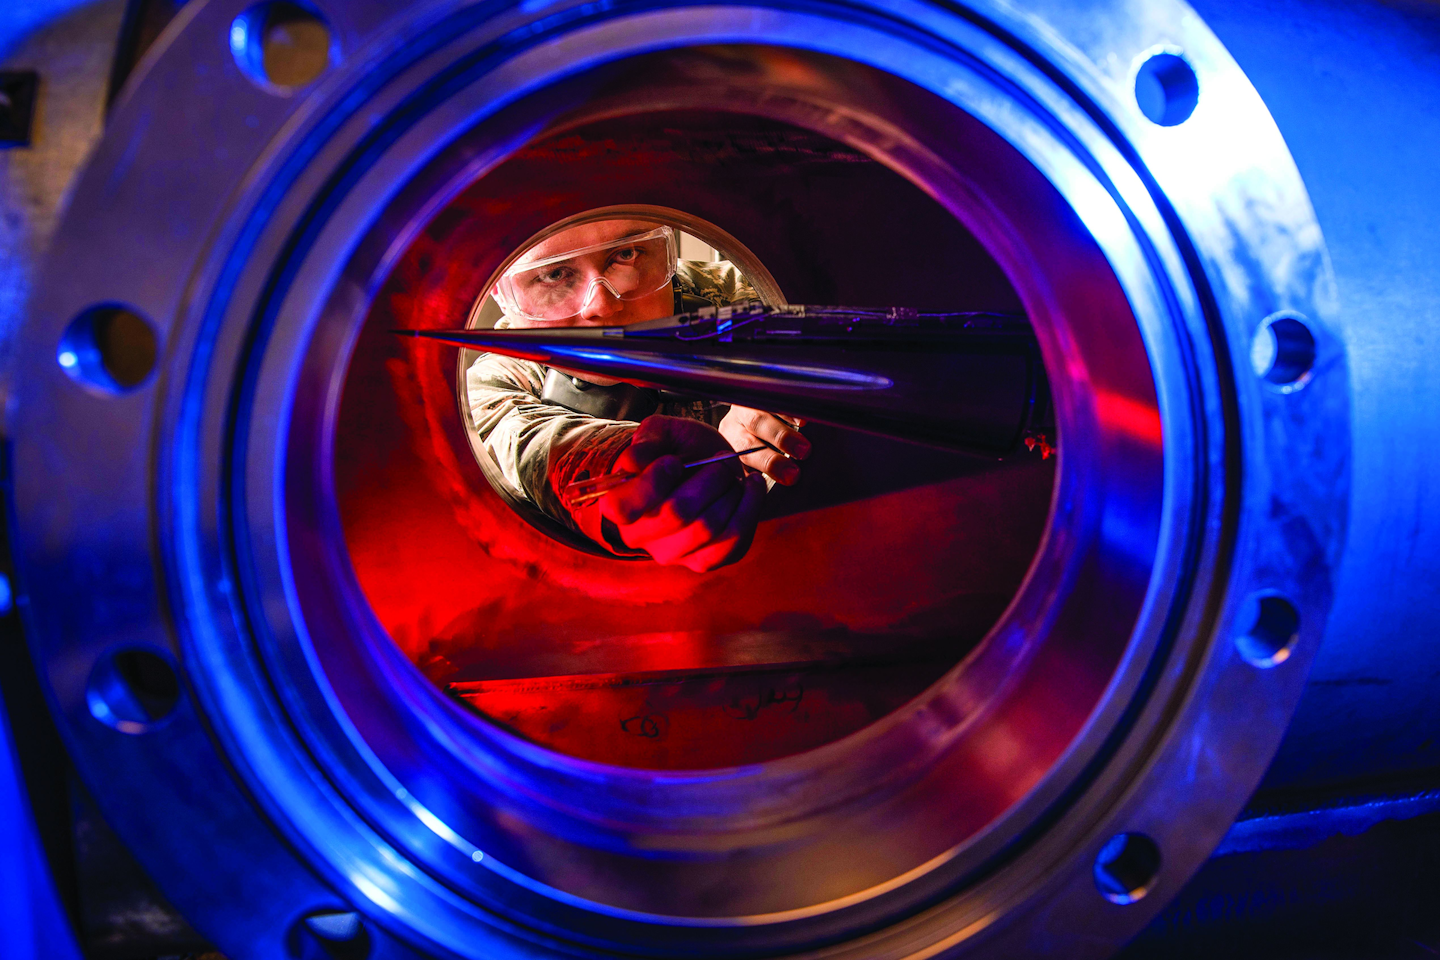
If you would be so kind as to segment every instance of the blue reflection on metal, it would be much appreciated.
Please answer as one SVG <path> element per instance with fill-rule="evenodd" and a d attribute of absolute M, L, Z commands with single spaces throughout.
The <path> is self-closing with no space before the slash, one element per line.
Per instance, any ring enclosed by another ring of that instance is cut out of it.
<path fill-rule="evenodd" d="M 1336 276 L 1340 309 L 1327 321 L 1347 345 L 1353 403 L 1351 531 L 1335 583 L 1335 607 L 1303 697 L 1263 787 L 1328 790 L 1328 785 L 1440 768 L 1440 698 L 1434 695 L 1440 660 L 1434 629 L 1440 614 L 1440 489 L 1435 482 L 1436 451 L 1440 449 L 1440 382 L 1435 372 L 1440 326 L 1440 272 L 1434 268 L 1440 240 L 1433 172 L 1440 149 L 1440 20 L 1419 5 L 1291 0 L 1268 5 L 1262 15 L 1247 0 L 1189 0 L 1250 77 L 1282 132 L 1314 202 Z"/>
<path fill-rule="evenodd" d="M 34 32 L 83 8 L 102 5 L 96 0 L 17 0 L 0 4 L 0 59 L 7 57 Z"/>
<path fill-rule="evenodd" d="M 45 861 L 21 778 L 4 703 L 0 700 L 0 955 L 9 960 L 81 960 L 77 944 L 62 908 Z"/>
<path fill-rule="evenodd" d="M 1356 836 L 1385 821 L 1407 819 L 1440 811 L 1440 789 L 1406 795 L 1368 797 L 1339 802 L 1332 806 L 1244 816 L 1235 823 L 1213 855 L 1218 856 L 1259 851 L 1307 848 L 1336 835 Z"/>
<path fill-rule="evenodd" d="M 587 362 L 622 364 L 672 373 L 679 365 L 693 365 L 701 369 L 724 374 L 727 379 L 751 381 L 768 385 L 776 377 L 838 389 L 887 389 L 894 386 L 893 379 L 847 369 L 788 363 L 765 362 L 743 359 L 633 353 L 623 356 L 585 348 L 556 347 L 551 349 L 557 361 L 568 357 Z"/>
<path fill-rule="evenodd" d="M 5 704 L 0 697 L 0 956 L 10 960 L 82 960 L 77 941 L 62 907 L 42 849 L 23 782 Z M 36 33 L 85 9 L 102 5 L 92 0 L 12 0 L 0 4 L 0 64 L 14 57 Z M 5 288 L 0 296 L 0 330 L 9 335 L 28 289 L 32 265 L 28 259 L 30 252 L 23 246 L 0 253 L 0 280 Z M 9 577 L 0 576 L 0 617 L 10 613 L 15 602 Z M 15 306 L 16 316 L 7 316 L 6 305 Z"/>

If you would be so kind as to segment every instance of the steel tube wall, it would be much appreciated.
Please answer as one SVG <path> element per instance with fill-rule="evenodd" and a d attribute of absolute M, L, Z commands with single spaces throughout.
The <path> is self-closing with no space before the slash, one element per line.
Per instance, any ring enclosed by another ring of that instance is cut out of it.
<path fill-rule="evenodd" d="M 1435 189 L 1440 143 L 1440 8 L 1433 4 L 1287 0 L 1260 5 L 1234 0 L 1197 0 L 1194 6 L 1239 62 L 1269 107 L 1298 165 L 1317 212 L 1336 274 L 1339 309 L 1330 320 L 1348 348 L 1352 386 L 1353 445 L 1350 532 L 1336 587 L 1336 604 L 1303 698 L 1264 786 L 1299 787 L 1402 775 L 1440 765 L 1440 699 L 1433 696 L 1440 668 L 1440 474 L 1436 460 L 1440 440 L 1440 227 Z"/>

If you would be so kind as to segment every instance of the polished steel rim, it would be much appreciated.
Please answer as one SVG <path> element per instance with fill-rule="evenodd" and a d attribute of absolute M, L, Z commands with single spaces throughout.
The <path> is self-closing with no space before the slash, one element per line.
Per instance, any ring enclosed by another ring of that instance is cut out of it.
<path fill-rule="evenodd" d="M 17 423 L 17 500 L 32 631 L 81 763 L 94 778 L 132 752 L 160 765 L 219 748 L 260 812 L 295 849 L 289 870 L 316 871 L 350 905 L 405 942 L 494 957 L 524 939 L 555 950 L 706 951 L 918 956 L 952 948 L 1028 951 L 1015 928 L 990 920 L 1045 909 L 1113 943 L 1138 927 L 1216 843 L 1274 751 L 1329 605 L 1328 588 L 1299 574 L 1335 560 L 1343 487 L 1314 482 L 1344 471 L 1306 443 L 1305 405 L 1343 410 L 1343 362 L 1322 327 L 1328 276 L 1308 201 L 1262 105 L 1217 43 L 1176 4 L 1162 30 L 1200 77 L 1203 109 L 1171 128 L 1146 120 L 1129 94 L 1134 68 L 1160 47 L 1122 3 L 1088 13 L 1132 59 L 1112 69 L 1061 38 L 1082 35 L 1067 10 L 954 12 L 923 5 L 886 8 L 606 8 L 555 5 L 530 14 L 457 6 L 401 14 L 358 6 L 331 12 L 344 56 L 306 99 L 243 88 L 271 141 L 217 167 L 204 240 L 168 250 L 142 282 L 96 270 L 73 279 L 53 264 L 24 347 L 42 357 L 71 317 L 96 301 L 134 302 L 160 329 L 167 348 L 161 378 L 139 394 L 99 398 L 52 370 L 24 386 Z M 326 462 L 344 362 L 389 243 L 435 202 L 587 96 L 585 70 L 670 49 L 748 41 L 798 52 L 820 79 L 761 104 L 734 78 L 689 91 L 703 104 L 749 109 L 840 136 L 923 185 L 985 241 L 1019 289 L 1043 342 L 1066 441 L 1049 535 L 1021 592 L 983 647 L 916 703 L 846 741 L 756 768 L 663 777 L 562 759 L 484 726 L 447 703 L 388 645 L 347 573 Z M 75 628 L 40 584 L 63 561 L 39 545 L 79 536 L 72 517 L 47 508 L 43 463 L 63 463 L 76 512 L 108 499 L 124 556 L 142 548 L 165 573 L 163 589 L 138 594 L 129 632 Z M 83 707 L 86 667 L 118 641 L 175 650 L 200 709 L 115 748 Z M 185 56 L 227 66 L 203 45 L 237 10 L 215 2 L 198 7 L 128 103 L 80 190 L 57 251 L 95 249 L 78 217 L 104 215 L 104 174 L 126 160 L 116 143 Z M 1300 391 L 1254 378 L 1243 360 L 1263 320 L 1284 309 L 1313 325 L 1320 354 Z M 1091 866 L 1113 835 L 1151 837 L 1165 866 L 1124 908 L 1097 889 Z M 1260 592 L 1288 598 L 1303 625 L 1293 656 L 1259 664 L 1234 647 Z M 88 417 L 145 452 L 120 465 L 67 427 Z M 1024 735 L 1060 715 L 1068 732 L 1038 745 Z M 732 881 L 725 896 L 700 901 L 696 876 Z M 1274 498 L 1306 522 L 1276 533 Z M 1237 234 L 1255 256 L 1224 270 Z M 189 156 L 154 181 L 195 168 Z M 218 930 L 244 928 L 216 911 Z"/>

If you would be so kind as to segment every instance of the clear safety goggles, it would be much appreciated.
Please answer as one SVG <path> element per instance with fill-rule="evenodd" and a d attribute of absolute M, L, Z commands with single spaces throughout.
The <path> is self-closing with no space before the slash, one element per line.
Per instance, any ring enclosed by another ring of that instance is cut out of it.
<path fill-rule="evenodd" d="M 677 244 L 674 232 L 668 225 L 651 231 L 572 250 L 540 260 L 515 265 L 504 273 L 495 288 L 495 295 L 505 312 L 538 321 L 562 321 L 580 313 L 603 285 L 612 297 L 622 300 L 636 300 L 654 293 L 670 282 L 676 272 Z"/>

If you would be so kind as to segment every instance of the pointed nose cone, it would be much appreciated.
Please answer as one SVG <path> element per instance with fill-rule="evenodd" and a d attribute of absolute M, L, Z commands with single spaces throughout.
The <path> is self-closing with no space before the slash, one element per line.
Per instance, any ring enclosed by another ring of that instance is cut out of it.
<path fill-rule="evenodd" d="M 1048 385 L 1033 333 L 1024 319 L 991 315 L 903 315 L 892 311 L 793 306 L 776 310 L 713 309 L 633 326 L 588 323 L 565 329 L 395 331 L 405 334 L 672 391 L 694 397 L 758 408 L 892 437 L 997 457 L 1018 451 L 1030 435 L 1051 437 Z M 591 300 L 621 304 L 606 292 Z"/>

